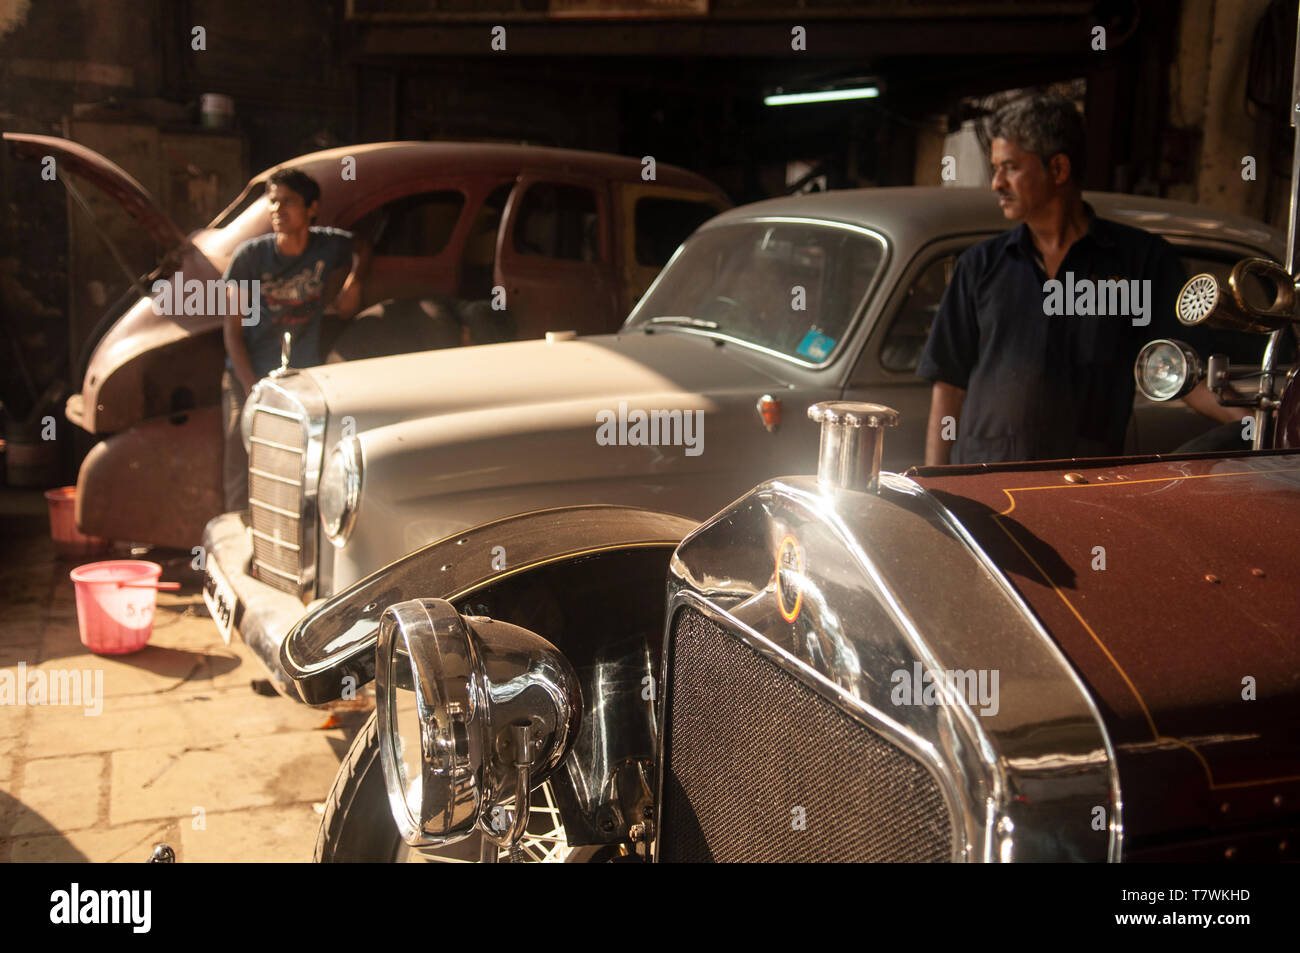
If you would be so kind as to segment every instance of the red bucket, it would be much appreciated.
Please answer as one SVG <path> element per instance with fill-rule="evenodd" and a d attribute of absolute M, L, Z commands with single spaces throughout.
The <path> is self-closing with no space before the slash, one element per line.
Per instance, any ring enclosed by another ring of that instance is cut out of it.
<path fill-rule="evenodd" d="M 149 641 L 156 604 L 156 590 L 160 585 L 170 588 L 169 584 L 157 582 L 163 569 L 158 564 L 139 560 L 115 560 L 82 565 L 71 571 L 70 576 L 75 585 L 77 611 L 81 641 L 91 651 L 100 654 L 125 654 L 141 650 Z"/>
<path fill-rule="evenodd" d="M 51 535 L 58 555 L 62 557 L 79 557 L 98 554 L 107 551 L 111 544 L 111 540 L 85 535 L 78 530 L 75 520 L 76 486 L 69 486 L 48 490 L 44 494 L 48 504 Z"/>

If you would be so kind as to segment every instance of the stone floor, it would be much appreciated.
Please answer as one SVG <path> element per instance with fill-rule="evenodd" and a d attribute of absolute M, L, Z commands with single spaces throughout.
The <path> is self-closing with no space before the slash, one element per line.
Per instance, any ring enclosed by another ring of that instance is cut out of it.
<path fill-rule="evenodd" d="M 30 685 L 34 672 L 91 672 L 91 686 L 102 671 L 102 698 L 81 707 L 0 703 L 0 861 L 143 861 L 157 842 L 171 844 L 179 861 L 294 861 L 311 859 L 321 806 L 349 742 L 364 716 L 347 715 L 343 727 L 333 727 L 327 713 L 255 690 L 265 671 L 237 639 L 227 647 L 208 616 L 188 554 L 155 551 L 141 556 L 164 565 L 163 579 L 181 581 L 180 592 L 159 592 L 152 637 L 145 649 L 127 656 L 93 656 L 80 642 L 70 569 L 82 561 L 56 559 L 42 493 L 0 488 L 0 672 L 11 671 L 10 685 L 17 685 L 18 664 L 24 662 Z"/>

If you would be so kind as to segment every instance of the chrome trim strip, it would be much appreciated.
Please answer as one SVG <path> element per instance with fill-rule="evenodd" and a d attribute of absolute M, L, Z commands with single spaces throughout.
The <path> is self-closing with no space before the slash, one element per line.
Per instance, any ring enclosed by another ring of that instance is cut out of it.
<path fill-rule="evenodd" d="M 250 467 L 249 472 L 251 474 L 278 482 L 301 487 L 303 482 L 255 468 Z"/>
<path fill-rule="evenodd" d="M 256 411 L 274 415 L 294 420 L 300 422 L 305 419 L 304 415 L 290 411 L 274 408 L 259 404 Z"/>
<path fill-rule="evenodd" d="M 301 582 L 301 577 L 296 575 L 255 560 L 255 562 L 260 568 L 287 579 L 290 579 L 296 582 Z"/>
<path fill-rule="evenodd" d="M 249 530 L 252 535 L 262 539 L 271 544 L 296 551 L 300 551 L 301 547 L 297 545 L 271 536 L 250 526 Z"/>
<path fill-rule="evenodd" d="M 300 516 L 298 513 L 268 504 L 260 500 L 250 499 L 250 506 L 254 506 L 280 514 L 295 521 L 300 521 Z"/>
<path fill-rule="evenodd" d="M 250 442 L 269 447 L 301 456 L 305 454 L 305 449 L 279 443 L 255 436 L 250 436 Z M 256 412 L 261 412 L 262 408 L 258 407 Z"/>
<path fill-rule="evenodd" d="M 688 246 L 696 234 L 725 228 L 763 223 L 796 224 L 841 229 L 855 232 L 878 241 L 883 249 L 880 264 L 846 326 L 845 330 L 826 359 L 821 362 L 810 362 L 782 352 L 719 332 L 687 327 L 667 325 L 656 327 L 653 334 L 668 330 L 674 333 L 686 333 L 731 343 L 778 359 L 794 365 L 814 370 L 823 370 L 836 362 L 862 322 L 891 263 L 893 249 L 885 235 L 864 226 L 815 218 L 791 216 L 764 216 L 703 225 L 679 247 L 642 296 L 617 333 L 621 334 L 634 332 L 647 333 L 647 326 L 628 327 L 632 321 L 676 260 Z"/>

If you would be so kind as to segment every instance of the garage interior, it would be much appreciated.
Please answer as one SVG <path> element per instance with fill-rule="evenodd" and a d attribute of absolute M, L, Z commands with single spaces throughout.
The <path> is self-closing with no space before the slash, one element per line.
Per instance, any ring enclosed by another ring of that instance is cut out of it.
<path fill-rule="evenodd" d="M 1051 87 L 1076 99 L 1088 125 L 1086 188 L 1176 199 L 1256 218 L 1286 230 L 1293 134 L 1288 122 L 1297 5 L 1276 0 L 869 0 L 273 0 L 0 0 L 0 129 L 74 139 L 105 155 L 139 181 L 184 230 L 206 226 L 262 169 L 315 150 L 372 142 L 432 140 L 517 143 L 601 151 L 677 165 L 714 181 L 738 204 L 799 192 L 912 185 L 988 186 L 988 169 L 978 158 L 945 175 L 948 156 L 978 156 L 978 121 L 1020 90 Z M 138 748 L 110 755 L 111 736 L 69 743 L 59 725 L 28 738 L 28 722 L 0 733 L 0 860 L 143 860 L 154 841 L 176 842 L 188 859 L 239 860 L 302 849 L 318 821 L 317 802 L 357 726 L 354 720 L 287 708 L 248 689 L 253 664 L 241 647 L 214 644 L 188 551 L 154 553 L 182 589 L 159 597 L 162 654 L 118 690 L 142 713 L 174 700 L 189 712 L 159 736 L 141 734 Z M 91 347 L 136 295 L 130 278 L 156 266 L 154 244 L 115 205 L 88 195 L 89 210 L 3 149 L 0 158 L 0 604 L 20 609 L 16 640 L 0 647 L 0 666 L 78 649 L 67 571 L 50 547 L 42 489 L 73 484 L 94 438 L 65 421 L 65 400 L 77 392 Z M 218 771 L 222 756 L 237 759 L 225 806 L 199 805 L 210 826 L 156 816 L 179 811 L 149 758 L 168 747 L 200 755 L 187 772 Z M 210 708 L 242 725 L 262 746 L 237 754 L 197 711 Z M 94 811 L 64 792 L 44 801 L 35 820 L 4 790 L 97 790 Z M 875 87 L 874 98 L 767 106 L 766 96 Z M 262 758 L 283 759 L 280 775 L 252 782 Z M 25 754 L 17 738 L 49 745 L 45 758 Z"/>
<path fill-rule="evenodd" d="M 1085 187 L 1181 199 L 1283 223 L 1292 140 L 1283 120 L 1289 93 L 1288 5 L 1265 0 L 1118 2 L 905 2 L 789 4 L 766 0 L 718 0 L 667 4 L 338 0 L 284 0 L 268 18 L 265 5 L 244 0 L 84 1 L 59 4 L 7 3 L 0 27 L 0 120 L 6 130 L 67 136 L 101 151 L 143 183 L 183 228 L 199 228 L 230 202 L 253 173 L 299 154 L 348 143 L 428 139 L 517 142 L 647 156 L 702 173 L 740 204 L 796 190 L 939 184 L 951 137 L 1013 90 L 1055 84 L 1078 98 L 1089 127 Z M 37 167 L 5 157 L 0 167 L 0 192 L 8 212 L 0 232 L 0 299 L 8 328 L 0 387 L 8 445 L 28 445 L 35 425 L 75 389 L 90 344 L 129 285 L 92 226 L 61 190 L 42 189 Z M 139 275 L 154 264 L 151 244 L 117 209 L 90 196 L 97 219 Z M 773 107 L 762 101 L 775 92 L 838 88 L 876 83 L 878 98 Z M 72 478 L 85 442 L 66 441 L 60 457 L 33 463 Z M 200 116 L 204 94 L 230 96 L 235 112 L 215 128 Z M 982 170 L 966 168 L 957 184 L 984 184 Z M 1253 180 L 1242 176 L 1242 157 L 1256 157 Z M 493 28 L 504 27 L 504 50 L 493 49 Z"/>

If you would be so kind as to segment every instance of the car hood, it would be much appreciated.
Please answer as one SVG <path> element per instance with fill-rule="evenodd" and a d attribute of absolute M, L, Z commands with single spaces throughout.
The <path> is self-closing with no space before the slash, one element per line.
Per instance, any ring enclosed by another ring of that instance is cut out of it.
<path fill-rule="evenodd" d="M 1289 803 L 1300 785 L 1300 650 L 1294 637 L 1300 626 L 1295 539 L 1300 498 L 1300 452 L 1285 451 L 943 467 L 914 470 L 916 481 L 943 503 L 1004 574 L 1089 686 L 1114 747 L 1123 791 L 1125 837 L 1130 847 L 1157 842 L 1175 831 L 1222 832 L 1244 823 L 1277 824 L 1276 794 Z"/>
<path fill-rule="evenodd" d="M 328 408 L 326 449 L 349 430 L 355 431 L 364 465 L 354 530 L 344 546 L 332 551 L 332 585 L 341 588 L 423 544 L 480 523 L 537 508 L 595 502 L 646 507 L 699 519 L 710 514 L 767 475 L 804 470 L 814 462 L 818 431 L 804 420 L 768 431 L 755 408 L 762 394 L 817 399 L 806 386 L 792 391 L 752 350 L 687 333 L 637 332 L 550 342 L 538 340 L 412 354 L 312 368 L 297 384 L 282 378 L 285 387 L 319 387 Z M 628 423 L 635 414 L 667 413 L 665 429 L 635 439 Z"/>
<path fill-rule="evenodd" d="M 611 402 L 646 394 L 717 393 L 736 388 L 784 388 L 787 383 L 736 345 L 719 346 L 703 337 L 677 332 L 638 332 L 549 342 L 544 339 L 425 352 L 324 365 L 306 371 L 320 388 L 334 425 L 344 415 L 353 417 L 355 433 L 415 418 L 564 401 L 608 398 Z"/>
<path fill-rule="evenodd" d="M 3 136 L 15 157 L 41 162 L 47 156 L 54 157 L 60 180 L 63 172 L 71 172 L 102 190 L 130 216 L 144 227 L 163 250 L 169 252 L 181 247 L 187 241 L 184 232 L 156 203 L 148 191 L 128 173 L 99 153 L 69 140 L 55 137 L 5 132 Z"/>
<path fill-rule="evenodd" d="M 128 271 L 124 254 L 106 237 L 126 278 L 141 292 L 94 344 L 86 364 L 80 392 L 68 404 L 68 418 L 94 435 L 120 432 L 142 420 L 169 412 L 172 407 L 193 405 L 193 393 L 216 392 L 216 373 L 205 386 L 195 386 L 194 375 L 201 368 L 218 367 L 223 347 L 209 334 L 192 352 L 186 349 L 192 340 L 221 327 L 221 316 L 200 315 L 177 317 L 155 313 L 149 293 L 153 281 Z M 203 281 L 219 277 L 229 257 L 228 243 L 235 237 L 212 229 L 198 231 L 189 237 L 156 203 L 145 187 L 105 156 L 68 139 L 4 132 L 4 139 L 15 158 L 39 162 L 53 156 L 58 178 L 79 203 L 80 191 L 72 186 L 73 176 L 99 189 L 150 235 L 161 254 L 158 275 L 173 286 L 190 279 Z"/>

